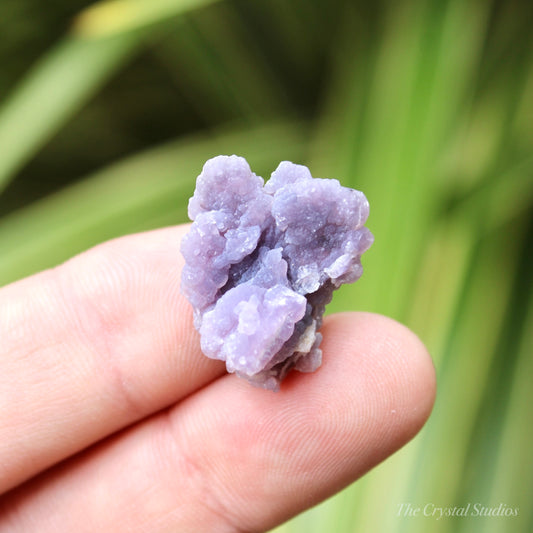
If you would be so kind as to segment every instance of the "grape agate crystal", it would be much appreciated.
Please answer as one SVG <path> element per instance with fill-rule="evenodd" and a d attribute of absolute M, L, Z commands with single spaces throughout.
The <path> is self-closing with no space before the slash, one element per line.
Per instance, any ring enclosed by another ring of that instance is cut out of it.
<path fill-rule="evenodd" d="M 333 291 L 342 284 L 356 281 L 362 274 L 361 255 L 373 243 L 373 236 L 364 225 L 370 208 L 363 193 L 340 185 L 337 180 L 313 178 L 307 167 L 285 161 L 280 163 L 267 183 L 253 173 L 244 158 L 233 155 L 214 157 L 206 162 L 197 180 L 194 196 L 189 200 L 188 213 L 193 223 L 188 234 L 183 238 L 181 248 L 186 263 L 182 273 L 182 290 L 194 308 L 194 325 L 200 331 L 202 352 L 208 357 L 225 361 L 227 370 L 267 389 L 278 390 L 281 381 L 292 367 L 303 372 L 312 372 L 320 366 L 322 354 L 319 348 L 322 336 L 318 331 L 326 305 L 331 299 Z"/>

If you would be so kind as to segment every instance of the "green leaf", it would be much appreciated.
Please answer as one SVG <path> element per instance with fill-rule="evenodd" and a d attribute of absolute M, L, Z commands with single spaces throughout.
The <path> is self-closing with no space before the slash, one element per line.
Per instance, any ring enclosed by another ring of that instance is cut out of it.
<path fill-rule="evenodd" d="M 65 38 L 43 56 L 0 106 L 0 193 L 17 172 L 98 90 L 140 46 L 144 38 L 144 32 L 131 30 L 205 5 L 214 0 L 158 0 L 142 1 L 125 0 L 98 3 L 80 15 L 73 28 L 73 35 Z"/>
<path fill-rule="evenodd" d="M 78 16 L 74 27 L 76 34 L 89 38 L 98 38 L 105 36 L 123 34 L 185 12 L 192 9 L 213 3 L 218 0 L 102 0 L 89 7 Z"/>
<path fill-rule="evenodd" d="M 84 103 L 88 100 L 130 55 L 139 44 L 138 36 L 129 35 L 118 38 L 96 41 L 87 41 L 75 38 L 69 38 L 62 41 L 36 64 L 0 107 L 0 192 L 14 175 Z"/>

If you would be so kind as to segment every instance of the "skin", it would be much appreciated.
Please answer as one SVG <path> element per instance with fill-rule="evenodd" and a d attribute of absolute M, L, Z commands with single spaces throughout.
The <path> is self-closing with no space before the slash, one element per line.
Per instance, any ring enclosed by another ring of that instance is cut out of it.
<path fill-rule="evenodd" d="M 225 372 L 224 364 L 202 356 L 189 304 L 180 293 L 180 265 L 179 243 L 188 226 L 180 226 L 124 237 L 98 246 L 57 267 L 0 289 L 0 533 L 37 532 L 214 532 L 265 531 L 339 491 L 397 450 L 416 434 L 429 416 L 435 398 L 435 375 L 431 360 L 421 341 L 405 327 L 386 317 L 364 313 L 345 313 L 327 317 L 323 326 L 323 366 L 313 374 L 290 373 L 278 393 L 261 390 Z"/>

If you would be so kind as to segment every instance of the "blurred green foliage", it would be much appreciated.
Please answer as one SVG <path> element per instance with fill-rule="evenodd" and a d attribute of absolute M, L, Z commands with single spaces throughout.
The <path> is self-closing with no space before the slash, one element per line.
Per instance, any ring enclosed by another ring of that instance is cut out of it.
<path fill-rule="evenodd" d="M 418 0 L 365 2 L 354 0 L 132 0 L 90 2 L 79 0 L 2 0 L 0 14 L 0 285 L 53 265 L 97 242 L 117 235 L 185 221 L 187 201 L 204 160 L 222 152 L 246 156 L 255 170 L 266 178 L 282 158 L 308 164 L 316 177 L 334 177 L 367 193 L 371 206 L 369 225 L 377 240 L 364 259 L 365 273 L 360 282 L 337 293 L 332 310 L 363 309 L 388 314 L 412 327 L 429 347 L 436 365 L 440 390 L 433 415 L 419 436 L 391 459 L 338 496 L 275 530 L 279 533 L 336 531 L 441 532 L 524 532 L 533 531 L 533 386 L 533 298 L 532 294 L 533 236 L 533 3 L 517 0 Z M 520 508 L 517 518 L 410 518 L 398 516 L 399 503 L 464 507 L 467 503 Z"/>

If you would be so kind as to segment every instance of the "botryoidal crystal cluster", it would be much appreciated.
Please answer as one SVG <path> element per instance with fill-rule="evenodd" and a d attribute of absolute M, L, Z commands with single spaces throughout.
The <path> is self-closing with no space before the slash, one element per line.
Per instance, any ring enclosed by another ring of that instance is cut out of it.
<path fill-rule="evenodd" d="M 341 186 L 338 180 L 313 178 L 307 167 L 286 161 L 280 163 L 268 182 L 253 173 L 244 157 L 232 156 L 216 156 L 207 161 L 197 179 L 194 195 L 189 201 L 188 212 L 193 224 L 180 245 L 186 263 L 182 272 L 182 291 L 194 307 L 194 323 L 200 334 L 202 351 L 208 357 L 225 361 L 227 370 L 261 387 L 275 391 L 291 368 L 310 373 L 321 365 L 322 352 L 319 348 L 322 337 L 319 331 L 326 304 L 330 302 L 333 291 L 342 284 L 356 281 L 362 274 L 361 255 L 373 243 L 373 236 L 364 225 L 369 213 L 368 201 L 362 192 Z"/>

